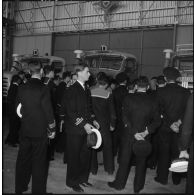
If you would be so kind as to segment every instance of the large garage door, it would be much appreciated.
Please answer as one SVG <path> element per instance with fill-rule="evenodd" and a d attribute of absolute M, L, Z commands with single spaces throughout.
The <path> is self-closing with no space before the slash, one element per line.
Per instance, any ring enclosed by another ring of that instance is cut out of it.
<path fill-rule="evenodd" d="M 153 76 L 161 75 L 164 64 L 164 55 L 163 50 L 167 48 L 173 48 L 173 31 L 172 27 L 170 27 L 166 29 L 153 29 L 127 30 L 116 31 L 102 32 L 85 32 L 78 34 L 55 34 L 54 39 L 53 46 L 53 54 L 60 57 L 64 57 L 69 67 L 75 63 L 75 55 L 73 52 L 74 50 L 79 49 L 85 50 L 100 49 L 101 44 L 107 45 L 109 49 L 127 52 L 134 54 L 137 57 L 139 66 L 139 74 L 146 75 L 150 78 Z"/>

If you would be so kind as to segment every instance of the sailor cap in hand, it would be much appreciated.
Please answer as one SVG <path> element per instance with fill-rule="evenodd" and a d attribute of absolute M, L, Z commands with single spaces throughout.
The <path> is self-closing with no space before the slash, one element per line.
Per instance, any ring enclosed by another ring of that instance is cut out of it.
<path fill-rule="evenodd" d="M 97 149 L 101 146 L 102 140 L 101 134 L 99 130 L 94 128 L 95 129 L 91 129 L 92 131 L 92 133 L 88 134 L 87 137 L 87 145 L 88 147 L 92 147 L 93 149 Z"/>

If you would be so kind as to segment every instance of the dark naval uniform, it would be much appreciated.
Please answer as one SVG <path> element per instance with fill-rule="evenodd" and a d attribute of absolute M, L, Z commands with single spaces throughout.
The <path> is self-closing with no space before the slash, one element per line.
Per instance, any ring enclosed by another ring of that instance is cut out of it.
<path fill-rule="evenodd" d="M 17 116 L 15 108 L 16 101 L 16 97 L 18 90 L 19 85 L 22 84 L 22 80 L 21 79 L 18 75 L 14 75 L 12 79 L 10 87 L 8 91 L 7 102 L 8 100 L 8 107 L 9 125 L 9 133 L 6 139 L 5 143 L 11 144 L 13 147 L 17 142 L 18 144 L 20 123 L 20 118 Z"/>
<path fill-rule="evenodd" d="M 155 180 L 163 184 L 167 184 L 168 180 L 169 167 L 170 167 L 171 160 L 178 158 L 179 154 L 178 142 L 178 138 L 179 134 L 174 132 L 170 127 L 172 123 L 177 121 L 180 119 L 182 122 L 183 118 L 187 100 L 190 94 L 189 90 L 182 87 L 175 83 L 168 83 L 164 88 L 160 88 L 157 92 L 157 96 L 159 103 L 161 115 L 163 115 L 161 128 L 159 130 L 159 150 L 157 170 L 157 176 Z M 177 184 L 180 182 L 180 178 L 178 174 L 173 173 L 172 175 L 173 183 Z"/>
<path fill-rule="evenodd" d="M 114 170 L 114 160 L 112 146 L 112 139 L 110 130 L 110 126 L 114 127 L 115 125 L 115 121 L 116 117 L 115 112 L 112 95 L 111 94 L 108 90 L 107 90 L 103 88 L 97 87 L 91 90 L 92 101 L 92 105 L 93 111 L 100 126 L 100 131 L 102 136 L 103 144 L 102 142 L 103 158 L 104 168 L 107 173 L 112 174 Z M 92 173 L 97 173 L 98 167 L 97 154 L 97 150 L 92 149 L 92 165 L 91 169 Z"/>
<path fill-rule="evenodd" d="M 30 180 L 30 176 L 32 175 L 32 193 L 46 193 L 46 187 L 47 155 L 48 139 L 47 132 L 47 128 L 50 128 L 51 130 L 55 130 L 55 123 L 51 103 L 49 91 L 47 87 L 40 80 L 36 78 L 31 78 L 27 83 L 19 87 L 16 105 L 17 106 L 21 103 L 21 112 L 22 116 L 21 121 L 20 138 L 20 142 L 17 160 L 16 163 L 16 178 L 15 189 L 16 193 L 20 193 L 26 190 L 27 187 Z"/>
<path fill-rule="evenodd" d="M 117 152 L 119 152 L 118 155 L 119 155 L 118 158 L 120 158 L 120 149 L 121 137 L 123 137 L 123 132 L 124 126 L 122 118 L 122 104 L 125 97 L 128 93 L 128 91 L 126 87 L 126 85 L 120 84 L 113 92 L 113 97 L 116 113 L 116 127 L 114 132 L 113 130 L 113 152 L 115 157 L 117 154 Z"/>
<path fill-rule="evenodd" d="M 59 121 L 58 124 L 59 124 L 60 120 L 60 114 L 61 103 L 64 95 L 68 89 L 68 88 L 65 82 L 63 81 L 57 86 L 56 91 L 56 102 L 57 106 L 56 110 L 57 114 L 57 117 L 59 120 L 56 121 Z M 56 138 L 57 139 L 56 142 L 56 151 L 59 152 L 65 152 L 64 155 L 64 159 L 66 154 L 65 149 L 65 141 L 66 137 L 64 128 L 64 124 L 63 123 L 62 127 L 58 126 Z"/>
<path fill-rule="evenodd" d="M 90 90 L 86 88 L 84 89 L 77 80 L 72 86 L 70 86 L 65 96 L 62 101 L 61 108 L 60 112 L 63 120 L 63 112 L 65 116 L 65 128 L 66 134 L 67 140 L 66 138 L 67 156 L 67 171 L 66 182 L 67 186 L 72 187 L 76 186 L 80 184 L 88 181 L 90 171 L 90 167 L 91 151 L 93 149 L 87 147 L 87 134 L 83 126 L 87 123 L 91 124 L 92 120 L 91 103 L 91 97 Z"/>
<path fill-rule="evenodd" d="M 53 81 L 54 80 L 48 77 L 45 77 L 42 79 L 44 84 L 49 88 L 50 95 L 53 111 L 56 122 L 57 121 L 59 120 L 56 120 L 57 116 L 56 110 L 57 106 L 56 91 L 56 86 Z M 53 160 L 54 158 L 54 154 L 56 143 L 56 141 L 57 137 L 53 138 L 55 139 L 50 140 L 50 144 L 47 146 L 49 147 L 48 150 L 48 156 L 49 160 Z"/>
<path fill-rule="evenodd" d="M 133 149 L 134 145 L 137 141 L 134 137 L 135 134 L 145 131 L 146 127 L 147 127 L 149 134 L 145 138 L 148 144 L 150 144 L 150 134 L 154 132 L 156 128 L 160 125 L 160 116 L 158 110 L 157 104 L 153 100 L 150 95 L 146 94 L 146 92 L 135 92 L 134 94 L 130 94 L 124 99 L 123 106 L 123 120 L 125 125 L 124 132 L 121 142 L 122 144 L 121 156 L 119 160 L 119 167 L 114 182 L 112 182 L 113 187 L 117 189 L 122 189 L 125 187 L 128 177 L 130 169 L 130 162 L 133 156 Z M 146 160 L 147 156 L 144 153 L 146 148 L 142 147 L 140 150 L 140 154 L 135 154 L 136 160 L 136 166 L 134 182 L 134 191 L 139 192 L 144 187 L 146 172 Z"/>
<path fill-rule="evenodd" d="M 181 150 L 187 150 L 189 147 L 190 151 L 189 156 L 189 161 L 187 174 L 186 189 L 186 193 L 190 193 L 193 194 L 194 192 L 194 138 L 194 130 L 193 126 L 194 114 L 194 107 L 193 103 L 194 99 L 194 94 L 191 94 L 189 98 L 186 106 L 185 113 L 183 121 L 181 136 Z"/>

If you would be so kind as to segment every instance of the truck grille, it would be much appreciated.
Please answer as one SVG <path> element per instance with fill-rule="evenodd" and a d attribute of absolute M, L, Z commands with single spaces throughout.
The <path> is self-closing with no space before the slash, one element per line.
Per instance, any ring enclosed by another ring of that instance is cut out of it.
<path fill-rule="evenodd" d="M 9 84 L 8 79 L 9 78 L 3 77 L 3 84 L 2 89 L 3 93 L 3 97 L 7 97 L 8 93 Z"/>

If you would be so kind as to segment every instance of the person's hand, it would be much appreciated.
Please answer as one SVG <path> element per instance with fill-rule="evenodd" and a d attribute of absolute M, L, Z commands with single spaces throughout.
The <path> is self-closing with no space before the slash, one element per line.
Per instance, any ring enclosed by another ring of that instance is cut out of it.
<path fill-rule="evenodd" d="M 62 132 L 62 127 L 64 123 L 64 120 L 61 120 L 60 123 L 60 127 L 59 132 Z"/>
<path fill-rule="evenodd" d="M 94 119 L 93 124 L 98 130 L 100 127 L 99 123 L 95 120 Z"/>
<path fill-rule="evenodd" d="M 54 139 L 55 137 L 55 132 L 51 132 L 48 136 L 49 139 Z"/>
<path fill-rule="evenodd" d="M 84 127 L 85 130 L 87 134 L 93 133 L 92 132 L 93 127 L 94 128 L 91 124 L 87 123 L 86 123 Z"/>
<path fill-rule="evenodd" d="M 175 133 L 179 133 L 179 123 L 177 122 L 176 122 L 172 123 L 172 125 L 170 127 Z"/>
<path fill-rule="evenodd" d="M 134 135 L 135 139 L 139 141 L 140 140 L 144 140 L 144 138 L 142 134 L 143 133 L 137 133 Z"/>
<path fill-rule="evenodd" d="M 115 128 L 114 127 L 110 125 L 110 131 L 114 131 Z"/>
<path fill-rule="evenodd" d="M 141 132 L 140 135 L 144 138 L 149 134 L 147 126 L 145 130 L 146 131 Z"/>
<path fill-rule="evenodd" d="M 180 151 L 179 158 L 184 158 L 189 159 L 189 155 L 187 151 L 185 149 L 184 151 Z"/>

